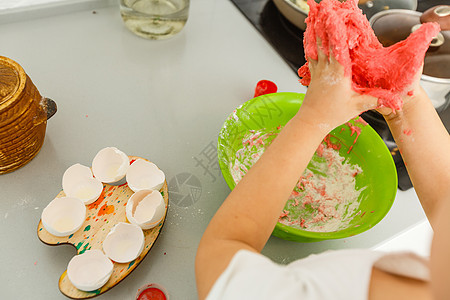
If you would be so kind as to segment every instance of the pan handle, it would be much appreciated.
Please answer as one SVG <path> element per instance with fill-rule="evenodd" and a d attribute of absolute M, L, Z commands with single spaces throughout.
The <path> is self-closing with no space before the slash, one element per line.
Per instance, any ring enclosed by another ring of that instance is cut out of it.
<path fill-rule="evenodd" d="M 55 101 L 49 98 L 43 98 L 42 101 L 46 115 L 47 120 L 51 118 L 56 112 L 57 110 L 57 106 Z"/>
<path fill-rule="evenodd" d="M 442 31 L 450 30 L 450 5 L 439 5 L 431 8 L 425 11 L 420 18 L 420 22 L 422 23 L 429 22 L 437 22 L 440 26 Z"/>

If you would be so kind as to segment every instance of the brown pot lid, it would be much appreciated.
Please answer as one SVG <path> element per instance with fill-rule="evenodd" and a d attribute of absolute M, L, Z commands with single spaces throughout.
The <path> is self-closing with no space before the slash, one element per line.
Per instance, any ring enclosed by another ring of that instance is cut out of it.
<path fill-rule="evenodd" d="M 0 56 L 0 110 L 8 105 L 14 100 L 14 96 L 19 90 L 23 89 L 23 85 L 25 84 L 26 78 L 24 71 L 20 65 L 8 58 Z"/>
<path fill-rule="evenodd" d="M 413 27 L 421 23 L 420 18 L 422 14 L 419 12 L 407 10 L 395 10 L 395 9 L 378 13 L 371 18 L 370 22 L 375 34 L 380 42 L 385 48 L 407 38 L 411 33 Z M 425 56 L 423 73 L 428 76 L 445 79 L 450 79 L 450 31 L 446 30 L 440 32 L 440 36 L 444 39 L 443 44 L 437 47 L 430 46 Z"/>

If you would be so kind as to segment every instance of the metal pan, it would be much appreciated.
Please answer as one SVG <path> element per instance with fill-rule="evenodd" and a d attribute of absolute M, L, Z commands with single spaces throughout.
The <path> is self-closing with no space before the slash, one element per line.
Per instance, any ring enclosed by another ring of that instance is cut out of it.
<path fill-rule="evenodd" d="M 275 5 L 283 16 L 290 22 L 300 29 L 305 31 L 306 27 L 305 18 L 307 17 L 309 9 L 307 10 L 302 8 L 294 3 L 295 0 L 273 0 Z M 303 0 L 297 0 L 300 2 Z"/>
<path fill-rule="evenodd" d="M 306 0 L 273 0 L 275 5 L 283 16 L 290 22 L 300 29 L 305 31 L 306 27 L 305 20 L 308 14 L 309 9 L 302 7 L 306 4 Z M 375 14 L 380 11 L 392 9 L 401 9 L 416 10 L 417 6 L 417 0 L 359 0 L 359 6 L 368 19 Z M 320 2 L 320 0 L 316 0 L 316 2 Z"/>
<path fill-rule="evenodd" d="M 370 22 L 375 34 L 381 43 L 386 47 L 405 39 L 422 23 L 433 21 L 440 24 L 441 31 L 432 42 L 425 56 L 423 73 L 421 77 L 421 84 L 429 96 L 434 106 L 438 112 L 445 110 L 450 105 L 450 5 L 441 5 L 431 8 L 423 13 L 406 10 L 397 10 L 395 9 L 378 13 L 371 18 Z"/>

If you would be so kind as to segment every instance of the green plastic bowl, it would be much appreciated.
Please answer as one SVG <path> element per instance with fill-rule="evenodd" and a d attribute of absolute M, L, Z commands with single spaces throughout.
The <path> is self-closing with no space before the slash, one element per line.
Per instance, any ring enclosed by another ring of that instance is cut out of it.
<path fill-rule="evenodd" d="M 358 209 L 362 212 L 354 217 L 347 228 L 331 232 L 315 232 L 298 229 L 279 223 L 274 228 L 273 235 L 286 240 L 301 242 L 309 242 L 350 237 L 366 231 L 381 221 L 391 208 L 397 191 L 397 177 L 395 165 L 388 149 L 377 133 L 368 125 L 353 120 L 349 122 L 361 128 L 361 133 L 354 146 L 355 135 L 351 136 L 351 131 L 347 125 L 342 125 L 329 132 L 334 142 L 338 142 L 342 145 L 338 153 L 352 164 L 358 164 L 364 171 L 356 177 L 356 189 L 366 187 L 360 194 L 360 205 Z M 248 101 L 236 109 L 226 120 L 220 132 L 218 140 L 218 158 L 220 167 L 225 180 L 232 190 L 236 185 L 230 172 L 230 158 L 234 160 L 237 151 L 242 148 L 242 139 L 250 130 L 275 129 L 280 125 L 284 126 L 297 112 L 303 101 L 304 94 L 294 93 L 276 93 L 260 96 Z M 352 150 L 347 153 L 352 144 Z"/>

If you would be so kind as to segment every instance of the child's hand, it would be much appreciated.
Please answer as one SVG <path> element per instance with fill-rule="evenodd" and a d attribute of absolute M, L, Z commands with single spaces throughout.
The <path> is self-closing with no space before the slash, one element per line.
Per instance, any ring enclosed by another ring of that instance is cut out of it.
<path fill-rule="evenodd" d="M 331 53 L 329 58 L 322 52 L 318 45 L 318 60 L 309 59 L 309 67 L 311 74 L 311 82 L 308 88 L 304 101 L 298 114 L 309 123 L 322 129 L 328 132 L 363 112 L 377 107 L 377 98 L 367 95 L 361 95 L 357 93 L 352 89 L 350 76 L 344 76 L 344 68 Z"/>
<path fill-rule="evenodd" d="M 425 92 L 420 85 L 420 79 L 422 74 L 423 68 L 423 64 L 416 74 L 412 84 L 407 90 L 408 92 L 402 97 L 403 103 L 403 110 L 414 104 L 417 100 L 410 101 L 414 98 L 419 98 L 424 96 Z M 385 107 L 375 109 L 388 120 L 392 120 L 399 116 L 398 111 L 393 111 L 391 108 Z"/>

